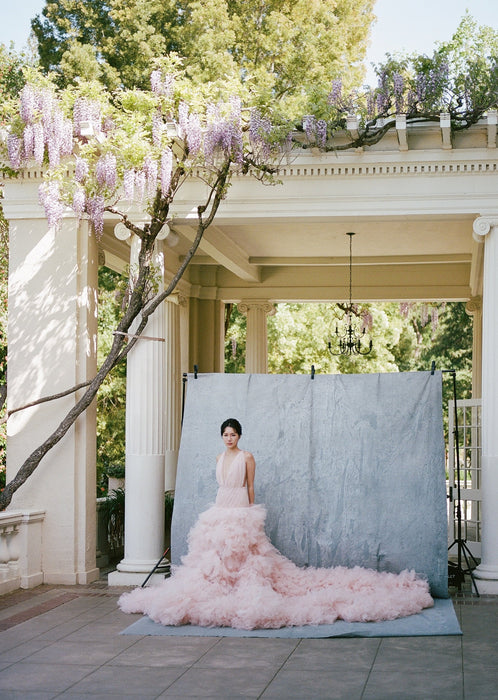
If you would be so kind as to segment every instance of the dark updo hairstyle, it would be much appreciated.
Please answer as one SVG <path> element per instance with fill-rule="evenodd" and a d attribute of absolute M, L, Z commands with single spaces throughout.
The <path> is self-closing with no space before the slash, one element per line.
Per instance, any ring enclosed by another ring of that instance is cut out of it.
<path fill-rule="evenodd" d="M 221 435 L 223 436 L 224 431 L 228 427 L 232 428 L 238 435 L 240 438 L 242 434 L 242 427 L 240 423 L 237 419 L 233 418 L 229 418 L 222 423 L 221 428 Z"/>

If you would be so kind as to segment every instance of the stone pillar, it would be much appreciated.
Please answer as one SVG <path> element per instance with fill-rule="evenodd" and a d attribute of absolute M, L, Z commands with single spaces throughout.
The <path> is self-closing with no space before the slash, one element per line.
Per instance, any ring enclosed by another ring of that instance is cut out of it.
<path fill-rule="evenodd" d="M 108 578 L 109 585 L 140 585 L 164 552 L 165 415 L 165 343 L 160 340 L 139 339 L 127 357 L 126 438 L 125 538 L 124 558 Z M 165 309 L 160 306 L 148 320 L 144 335 L 165 340 Z M 133 235 L 131 257 L 131 266 L 137 260 L 140 240 Z M 162 253 L 156 252 L 155 264 L 164 273 Z"/>
<path fill-rule="evenodd" d="M 43 211 L 37 203 L 38 172 L 5 184 L 4 208 L 9 224 L 9 318 L 8 322 L 9 384 L 8 408 L 12 409 L 46 396 L 56 394 L 94 377 L 96 372 L 97 290 L 97 243 L 87 223 L 66 215 L 57 230 L 48 227 Z M 95 439 L 96 427 L 96 409 L 94 401 L 61 440 L 42 460 L 34 472 L 16 493 L 8 510 L 45 511 L 42 529 L 41 550 L 37 554 L 43 566 L 43 582 L 36 578 L 36 583 L 85 584 L 99 578 L 96 562 Z M 80 392 L 15 413 L 8 421 L 7 480 L 11 480 L 27 457 L 49 437 L 80 397 Z M 27 571 L 33 570 L 33 563 L 26 561 Z"/>
<path fill-rule="evenodd" d="M 482 594 L 498 594 L 498 430 L 498 358 L 496 354 L 498 339 L 498 216 L 484 216 L 475 220 L 473 225 L 474 237 L 477 241 L 484 241 L 483 297 L 482 302 L 482 480 L 481 484 L 482 500 L 482 550 L 481 563 L 475 571 L 475 575 L 479 578 L 478 587 Z"/>
<path fill-rule="evenodd" d="M 273 304 L 266 300 L 250 300 L 241 302 L 237 305 L 239 311 L 247 316 L 246 354 L 245 363 L 245 373 L 267 373 L 268 369 L 267 356 L 267 316 L 275 314 L 275 308 Z"/>
<path fill-rule="evenodd" d="M 180 438 L 181 418 L 181 397 L 180 332 L 180 305 L 184 300 L 179 298 L 179 295 L 171 295 L 163 304 L 165 328 L 165 382 L 164 386 L 165 406 L 165 491 L 171 490 L 175 488 L 177 462 Z"/>
<path fill-rule="evenodd" d="M 472 398 L 481 398 L 482 394 L 482 297 L 478 296 L 471 298 L 466 305 L 466 311 L 473 319 L 473 335 L 472 358 Z"/>
<path fill-rule="evenodd" d="M 190 313 L 190 345 L 189 349 L 190 361 L 190 371 L 194 370 L 192 365 L 197 365 L 200 373 L 219 373 L 224 371 L 224 304 L 216 299 L 205 299 L 191 298 L 189 307 Z"/>

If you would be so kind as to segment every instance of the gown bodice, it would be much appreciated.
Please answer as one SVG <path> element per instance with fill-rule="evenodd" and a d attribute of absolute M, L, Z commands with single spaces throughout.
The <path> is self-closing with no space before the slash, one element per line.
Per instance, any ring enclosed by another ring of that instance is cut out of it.
<path fill-rule="evenodd" d="M 216 476 L 218 484 L 218 491 L 216 499 L 216 506 L 225 508 L 242 507 L 249 507 L 249 499 L 246 484 L 246 476 L 245 453 L 241 450 L 230 463 L 226 464 L 225 458 L 227 453 L 224 451 L 218 460 L 216 468 Z"/>

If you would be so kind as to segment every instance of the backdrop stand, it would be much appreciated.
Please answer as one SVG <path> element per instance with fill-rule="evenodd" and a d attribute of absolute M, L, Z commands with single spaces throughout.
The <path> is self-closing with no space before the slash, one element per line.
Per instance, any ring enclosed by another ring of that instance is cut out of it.
<path fill-rule="evenodd" d="M 457 522 L 457 536 L 448 548 L 448 554 L 455 546 L 457 549 L 457 562 L 448 560 L 448 580 L 450 585 L 455 585 L 460 593 L 467 572 L 470 576 L 472 584 L 478 597 L 480 597 L 473 571 L 478 565 L 478 563 L 462 537 L 461 487 L 459 441 L 458 415 L 457 406 L 456 375 L 456 369 L 442 370 L 442 372 L 452 375 L 453 391 L 454 413 L 454 435 L 457 495 L 456 500 L 455 510 Z M 454 503 L 453 492 L 451 487 L 449 497 L 450 503 Z M 433 360 L 431 368 L 431 374 L 434 374 L 435 368 L 435 363 Z M 467 568 L 463 569 L 463 559 Z M 474 567 L 471 566 L 470 560 L 472 560 Z"/>

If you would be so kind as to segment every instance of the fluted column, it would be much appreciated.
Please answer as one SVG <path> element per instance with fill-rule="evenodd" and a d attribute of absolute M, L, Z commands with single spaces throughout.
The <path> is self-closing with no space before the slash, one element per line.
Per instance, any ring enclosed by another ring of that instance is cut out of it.
<path fill-rule="evenodd" d="M 180 346 L 180 304 L 185 301 L 177 295 L 173 295 L 167 299 L 163 305 L 165 328 L 165 380 L 164 385 L 165 407 L 165 490 L 171 490 L 175 488 L 177 462 L 180 438 L 181 416 L 181 372 L 180 363 L 181 359 Z"/>
<path fill-rule="evenodd" d="M 472 398 L 480 398 L 482 394 L 482 297 L 477 296 L 471 298 L 466 305 L 466 311 L 473 319 L 473 334 L 472 357 Z"/>
<path fill-rule="evenodd" d="M 249 301 L 243 301 L 238 304 L 238 310 L 247 316 L 246 354 L 245 363 L 245 373 L 267 373 L 268 369 L 267 334 L 267 316 L 275 314 L 275 308 L 273 304 L 266 300 L 251 300 Z"/>
<path fill-rule="evenodd" d="M 477 241 L 484 241 L 483 295 L 482 304 L 482 479 L 481 483 L 482 501 L 482 550 L 481 563 L 474 573 L 480 580 L 478 584 L 480 593 L 498 594 L 498 430 L 498 358 L 496 352 L 498 345 L 498 230 L 498 215 L 481 217 L 475 220 L 473 225 L 474 237 Z"/>
<path fill-rule="evenodd" d="M 165 400 L 164 394 L 165 378 L 165 343 L 161 341 L 165 336 L 165 310 L 160 306 L 149 319 L 144 335 L 159 340 L 139 339 L 127 357 L 126 440 L 125 537 L 124 559 L 117 565 L 117 571 L 110 574 L 108 580 L 110 585 L 136 585 L 141 583 L 163 553 L 164 538 Z M 140 240 L 133 235 L 131 250 L 131 266 L 135 264 L 138 256 Z M 159 270 L 163 270 L 162 253 L 156 251 L 155 264 Z"/>

